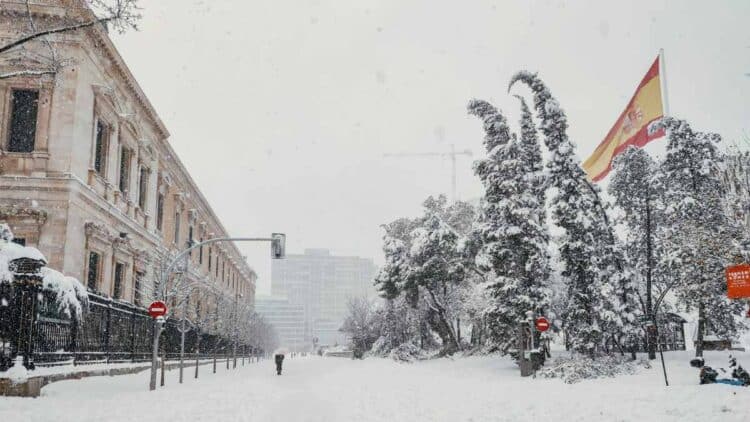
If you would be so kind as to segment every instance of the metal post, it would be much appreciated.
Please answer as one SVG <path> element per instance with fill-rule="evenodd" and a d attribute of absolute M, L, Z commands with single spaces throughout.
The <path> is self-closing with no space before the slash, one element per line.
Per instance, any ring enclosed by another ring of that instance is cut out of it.
<path fill-rule="evenodd" d="M 194 378 L 197 379 L 199 375 L 199 365 L 200 353 L 201 335 L 200 330 L 197 335 L 196 353 L 195 364 L 195 371 Z"/>
<path fill-rule="evenodd" d="M 156 384 L 157 373 L 158 363 L 158 359 L 159 339 L 164 321 L 163 317 L 159 317 L 154 319 L 154 334 L 152 354 L 152 361 L 150 381 L 149 388 L 151 391 L 155 390 Z"/>
<path fill-rule="evenodd" d="M 238 326 L 237 317 L 238 299 L 239 295 L 235 293 L 234 313 L 233 323 L 232 342 L 232 349 L 233 365 L 233 369 L 236 369 L 237 363 L 236 352 L 237 344 L 236 346 L 237 340 L 237 328 Z"/>
<path fill-rule="evenodd" d="M 111 317 L 112 303 L 110 298 L 107 305 L 106 329 L 105 336 L 105 341 L 106 361 L 108 365 L 110 362 L 110 341 L 111 337 L 110 333 L 111 329 Z"/>
<path fill-rule="evenodd" d="M 131 362 L 135 362 L 136 358 L 136 312 L 132 312 L 131 315 Z"/>
<path fill-rule="evenodd" d="M 165 367 L 166 355 L 166 351 L 165 349 L 162 353 L 161 368 L 161 375 L 160 386 L 164 387 L 165 383 Z"/>
<path fill-rule="evenodd" d="M 186 332 L 185 325 L 185 319 L 183 316 L 181 323 L 181 327 L 180 331 L 181 333 L 180 356 L 179 365 L 179 384 L 183 383 L 184 356 L 185 336 Z"/>
<path fill-rule="evenodd" d="M 79 323 L 79 318 L 74 314 L 71 321 L 71 340 L 69 348 L 71 352 L 73 360 L 73 365 L 76 366 L 77 364 L 77 342 Z"/>

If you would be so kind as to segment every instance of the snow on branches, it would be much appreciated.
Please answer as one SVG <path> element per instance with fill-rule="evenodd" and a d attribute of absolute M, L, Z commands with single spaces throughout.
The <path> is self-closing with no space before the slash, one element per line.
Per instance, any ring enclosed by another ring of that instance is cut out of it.
<path fill-rule="evenodd" d="M 498 350 L 507 351 L 516 343 L 516 333 L 521 322 L 525 320 L 528 310 L 541 315 L 549 305 L 550 293 L 546 285 L 550 274 L 548 250 L 549 235 L 542 218 L 544 211 L 543 193 L 541 187 L 541 155 L 538 145 L 534 148 L 535 137 L 529 132 L 534 130 L 529 120 L 525 120 L 525 139 L 519 142 L 515 135 L 511 135 L 504 117 L 497 109 L 485 101 L 473 100 L 468 107 L 469 112 L 482 120 L 486 134 L 484 142 L 488 157 L 475 163 L 475 172 L 484 185 L 485 191 L 475 229 L 481 245 L 476 258 L 478 268 L 491 274 L 489 288 L 493 299 L 486 313 L 491 341 Z"/>
<path fill-rule="evenodd" d="M 550 199 L 553 222 L 564 231 L 557 244 L 563 269 L 561 274 L 567 286 L 568 300 L 563 317 L 568 341 L 572 349 L 579 352 L 593 355 L 609 341 L 619 344 L 623 336 L 631 337 L 634 332 L 635 317 L 632 312 L 633 290 L 623 271 L 622 262 L 615 244 L 615 240 L 598 187 L 588 181 L 575 153 L 575 145 L 567 136 L 568 123 L 566 115 L 547 87 L 537 75 L 525 71 L 517 73 L 511 80 L 510 87 L 520 80 L 531 88 L 543 138 L 550 155 L 547 165 L 547 182 L 553 193 Z"/>

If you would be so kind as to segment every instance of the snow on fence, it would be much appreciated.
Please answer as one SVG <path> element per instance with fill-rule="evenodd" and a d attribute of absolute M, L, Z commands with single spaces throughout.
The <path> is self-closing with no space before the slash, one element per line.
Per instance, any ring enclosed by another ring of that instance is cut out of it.
<path fill-rule="evenodd" d="M 138 362 L 151 360 L 154 324 L 146 309 L 123 301 L 115 300 L 88 292 L 77 280 L 46 267 L 46 258 L 37 250 L 12 243 L 12 234 L 5 224 L 0 224 L 0 375 L 14 365 L 17 357 L 22 357 L 25 368 L 34 369 L 36 365 L 47 366 L 66 364 Z M 185 336 L 185 358 L 229 356 L 232 350 L 232 342 L 217 335 L 191 330 Z M 178 328 L 179 321 L 168 319 L 161 336 L 161 352 L 168 359 L 178 358 L 180 350 L 181 333 Z M 247 356 L 255 352 L 249 345 L 237 344 L 237 356 Z"/>
<path fill-rule="evenodd" d="M 82 320 L 59 312 L 55 300 L 46 292 L 39 303 L 35 330 L 33 334 L 33 364 L 37 366 L 47 366 L 67 364 L 118 363 L 129 362 L 144 362 L 150 360 L 153 337 L 153 322 L 146 309 L 127 303 L 89 293 L 88 309 L 82 314 Z M 220 357 L 231 354 L 232 342 L 215 335 L 191 330 L 185 336 L 185 359 Z M 160 342 L 162 355 L 169 359 L 177 359 L 180 351 L 179 320 L 169 319 L 165 325 Z M 249 355 L 254 353 L 251 347 L 246 345 L 238 345 L 238 356 Z M 7 369 L 7 363 L 14 358 L 11 353 L 7 353 L 6 365 L 0 364 L 0 371 Z M 0 330 L 5 325 L 0 320 Z M 0 337 L 7 338 L 3 332 Z M 4 352 L 13 351 L 12 347 Z"/>

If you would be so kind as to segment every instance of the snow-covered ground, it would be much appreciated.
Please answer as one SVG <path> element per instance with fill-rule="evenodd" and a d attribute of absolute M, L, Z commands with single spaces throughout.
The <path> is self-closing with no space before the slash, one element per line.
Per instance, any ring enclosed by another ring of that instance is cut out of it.
<path fill-rule="evenodd" d="M 285 360 L 283 376 L 275 376 L 273 361 L 268 360 L 231 370 L 220 367 L 216 375 L 211 374 L 210 366 L 202 366 L 199 381 L 189 377 L 183 385 L 177 384 L 177 370 L 169 371 L 166 387 L 154 392 L 147 392 L 148 373 L 115 377 L 99 377 L 55 383 L 44 388 L 42 397 L 36 399 L 0 398 L 0 421 L 285 421 L 411 421 L 616 421 L 750 421 L 750 388 L 721 385 L 698 386 L 697 370 L 688 366 L 690 352 L 666 354 L 671 387 L 665 387 L 660 366 L 642 370 L 639 374 L 567 385 L 558 380 L 520 378 L 514 364 L 505 358 L 479 357 L 436 360 L 411 364 L 400 364 L 387 360 L 374 358 L 358 361 L 348 359 L 311 357 Z M 706 363 L 716 368 L 727 365 L 727 353 L 709 352 Z M 750 353 L 740 353 L 740 362 L 750 368 Z"/>

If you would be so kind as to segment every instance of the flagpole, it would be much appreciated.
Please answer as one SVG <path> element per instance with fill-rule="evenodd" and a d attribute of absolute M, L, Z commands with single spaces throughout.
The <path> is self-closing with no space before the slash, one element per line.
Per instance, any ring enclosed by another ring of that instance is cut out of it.
<path fill-rule="evenodd" d="M 664 55 L 664 50 L 663 48 L 659 50 L 659 64 L 660 72 L 661 88 L 663 107 L 663 111 L 664 117 L 670 117 L 670 113 L 668 97 L 667 86 L 667 76 L 665 60 Z"/>

